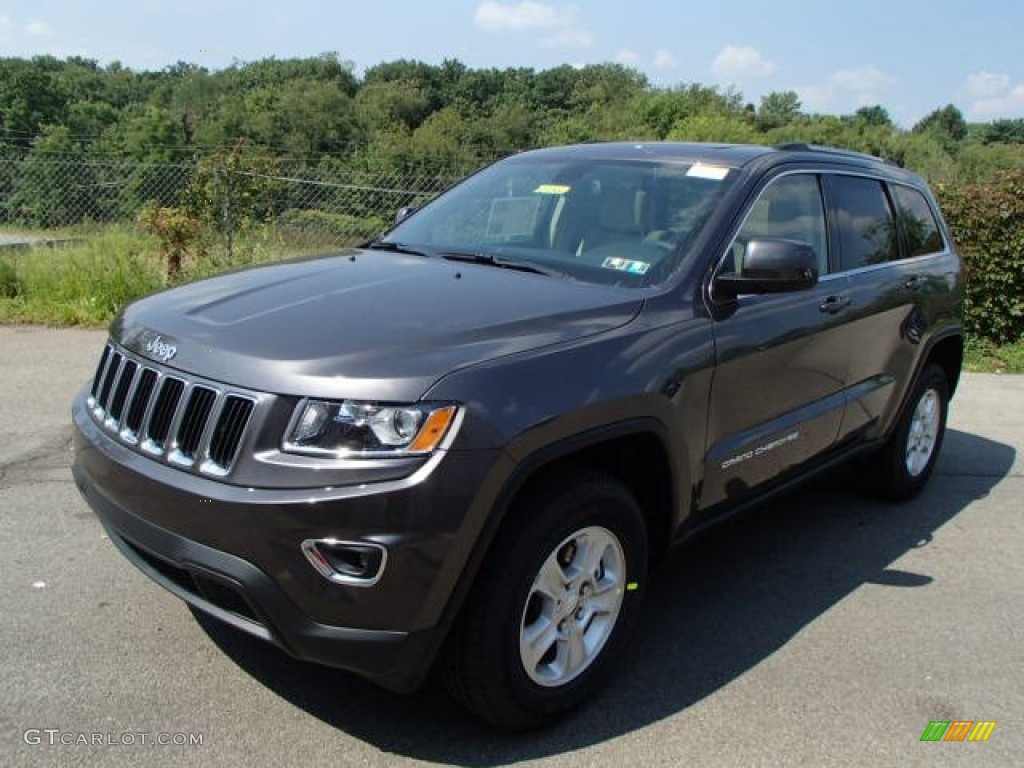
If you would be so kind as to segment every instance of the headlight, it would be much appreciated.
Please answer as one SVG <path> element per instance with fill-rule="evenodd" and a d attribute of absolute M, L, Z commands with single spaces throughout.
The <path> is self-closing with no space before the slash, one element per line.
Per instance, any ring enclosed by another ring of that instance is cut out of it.
<path fill-rule="evenodd" d="M 387 405 L 358 401 L 329 401 L 308 399 L 301 402 L 297 408 L 283 446 L 285 452 L 337 458 L 404 456 L 430 453 L 437 447 L 448 432 L 457 413 L 457 407 L 449 404 L 421 403 L 406 405 Z"/>

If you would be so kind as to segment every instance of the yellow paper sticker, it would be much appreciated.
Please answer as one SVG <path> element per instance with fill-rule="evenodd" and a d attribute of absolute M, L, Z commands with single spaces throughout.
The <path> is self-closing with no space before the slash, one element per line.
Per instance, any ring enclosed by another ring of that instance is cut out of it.
<path fill-rule="evenodd" d="M 551 184 L 542 184 L 533 191 L 537 194 L 543 194 L 562 195 L 567 193 L 570 191 L 571 187 L 567 185 Z"/>

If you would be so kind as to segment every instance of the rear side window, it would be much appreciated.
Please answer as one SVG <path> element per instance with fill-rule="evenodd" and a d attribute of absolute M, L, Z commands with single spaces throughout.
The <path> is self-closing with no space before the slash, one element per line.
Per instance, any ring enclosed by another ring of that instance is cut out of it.
<path fill-rule="evenodd" d="M 829 180 L 832 206 L 835 213 L 839 245 L 841 269 L 845 271 L 875 264 L 883 263 L 898 258 L 898 238 L 890 205 L 882 184 L 877 180 L 861 177 L 834 175 Z"/>
<path fill-rule="evenodd" d="M 945 247 L 933 210 L 919 191 L 910 187 L 894 184 L 891 188 L 898 212 L 898 217 L 907 242 L 907 256 L 912 257 L 941 252 Z"/>

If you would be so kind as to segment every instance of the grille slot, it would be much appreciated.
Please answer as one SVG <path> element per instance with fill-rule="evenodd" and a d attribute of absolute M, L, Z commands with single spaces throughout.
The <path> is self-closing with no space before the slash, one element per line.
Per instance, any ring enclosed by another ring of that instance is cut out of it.
<path fill-rule="evenodd" d="M 155 370 L 147 368 L 142 371 L 139 381 L 124 419 L 124 426 L 128 435 L 134 436 L 139 433 L 158 375 Z"/>
<path fill-rule="evenodd" d="M 216 399 L 216 392 L 205 387 L 195 385 L 191 392 L 177 434 L 177 453 L 189 461 L 194 461 L 205 427 Z"/>
<path fill-rule="evenodd" d="M 125 402 L 136 375 L 138 364 L 130 360 L 125 360 L 123 364 L 121 373 L 111 402 L 108 411 L 109 416 L 115 424 L 120 422 Z"/>
<path fill-rule="evenodd" d="M 123 350 L 117 344 L 109 343 L 103 349 L 91 386 L 87 405 L 93 419 L 116 435 L 122 443 L 185 470 L 221 477 L 228 475 L 236 460 L 255 411 L 258 396 L 223 390 L 214 383 L 195 379 Z"/>
<path fill-rule="evenodd" d="M 241 439 L 253 410 L 254 405 L 251 400 L 233 395 L 229 395 L 226 399 L 210 441 L 209 454 L 210 462 L 222 469 L 231 466 L 239 447 Z"/>
<path fill-rule="evenodd" d="M 95 373 L 90 393 L 94 401 L 95 401 L 100 390 L 101 383 L 111 352 L 111 346 L 105 346 Z"/>
<path fill-rule="evenodd" d="M 100 393 L 97 399 L 99 406 L 105 410 L 107 406 L 113 384 L 119 372 L 123 357 L 120 353 L 114 353 L 110 358 L 100 389 Z"/>
<path fill-rule="evenodd" d="M 160 451 L 164 449 L 166 440 L 184 388 L 184 382 L 178 379 L 168 377 L 163 379 L 162 385 L 157 396 L 147 433 L 151 446 Z"/>

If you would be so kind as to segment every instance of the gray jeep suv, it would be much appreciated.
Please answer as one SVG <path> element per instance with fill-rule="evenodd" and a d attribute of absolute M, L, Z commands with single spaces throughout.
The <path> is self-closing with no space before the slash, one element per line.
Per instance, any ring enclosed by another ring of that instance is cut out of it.
<path fill-rule="evenodd" d="M 653 566 L 674 542 L 827 468 L 857 456 L 867 480 L 888 497 L 904 500 L 921 490 L 935 464 L 962 359 L 962 266 L 934 199 L 921 178 L 870 156 L 804 145 L 768 147 L 611 142 L 525 152 L 489 166 L 404 218 L 388 233 L 358 249 L 226 274 L 145 298 L 126 307 L 113 323 L 93 381 L 74 401 L 76 482 L 122 554 L 154 580 L 198 609 L 301 658 L 351 670 L 393 691 L 412 691 L 436 667 L 458 700 L 493 724 L 516 729 L 547 722 L 590 696 L 623 653 Z"/>

